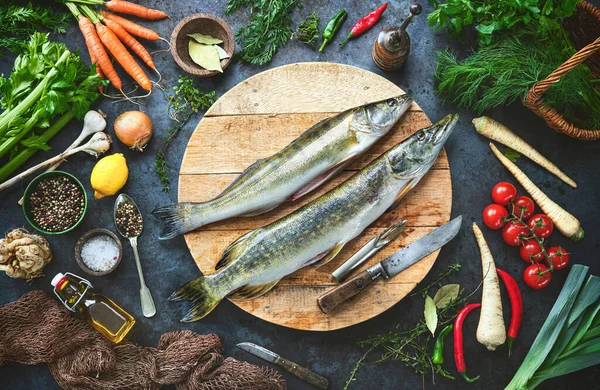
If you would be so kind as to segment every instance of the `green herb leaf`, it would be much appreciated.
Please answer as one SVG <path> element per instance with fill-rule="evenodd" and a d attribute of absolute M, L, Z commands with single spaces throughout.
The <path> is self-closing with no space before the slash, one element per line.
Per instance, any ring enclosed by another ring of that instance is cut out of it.
<path fill-rule="evenodd" d="M 509 147 L 506 147 L 503 154 L 504 154 L 504 156 L 508 158 L 511 162 L 515 163 L 521 156 L 521 154 L 513 149 Z"/>
<path fill-rule="evenodd" d="M 435 335 L 435 331 L 437 327 L 438 318 L 436 306 L 432 298 L 428 295 L 425 299 L 425 303 L 424 314 L 426 324 L 428 328 L 432 335 Z"/>
<path fill-rule="evenodd" d="M 314 13 L 308 18 L 302 21 L 299 26 L 297 31 L 293 34 L 292 38 L 297 40 L 302 43 L 309 45 L 313 43 L 318 39 L 320 35 L 319 31 L 318 26 L 320 19 L 316 14 L 316 12 L 312 12 Z"/>
<path fill-rule="evenodd" d="M 444 308 L 453 301 L 457 299 L 460 291 L 460 284 L 449 284 L 443 286 L 438 290 L 433 299 L 436 307 L 440 309 Z"/>
<path fill-rule="evenodd" d="M 188 36 L 189 37 L 194 39 L 197 43 L 202 44 L 212 45 L 215 44 L 219 44 L 223 42 L 221 39 L 215 38 L 211 36 L 198 33 L 193 33 L 195 34 L 187 34 Z"/>
<path fill-rule="evenodd" d="M 197 64 L 205 69 L 212 71 L 217 71 L 222 73 L 223 71 L 220 65 L 220 57 L 217 51 L 214 46 L 205 44 L 200 44 L 194 41 L 195 40 L 190 40 L 188 46 L 189 50 L 189 54 L 193 61 Z"/>

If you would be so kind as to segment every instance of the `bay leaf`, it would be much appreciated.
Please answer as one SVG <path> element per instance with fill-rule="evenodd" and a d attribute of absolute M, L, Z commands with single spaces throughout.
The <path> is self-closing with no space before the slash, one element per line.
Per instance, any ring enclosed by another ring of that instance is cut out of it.
<path fill-rule="evenodd" d="M 217 51 L 221 60 L 223 59 L 230 58 L 230 57 L 226 51 L 224 49 L 217 45 L 213 45 Z"/>
<path fill-rule="evenodd" d="M 188 48 L 190 56 L 195 63 L 207 70 L 223 72 L 222 68 L 221 68 L 219 55 L 216 49 L 211 45 L 200 44 L 194 41 L 195 40 L 190 40 L 189 43 Z"/>
<path fill-rule="evenodd" d="M 460 291 L 460 284 L 449 284 L 441 287 L 434 296 L 433 301 L 438 309 L 442 309 L 446 307 L 449 303 L 457 298 Z"/>
<path fill-rule="evenodd" d="M 193 38 L 197 43 L 204 44 L 212 45 L 215 44 L 219 44 L 223 42 L 222 40 L 213 37 L 208 35 L 204 35 L 199 33 L 195 33 L 193 34 L 188 34 L 188 37 Z"/>
<path fill-rule="evenodd" d="M 427 327 L 432 334 L 435 335 L 435 331 L 437 326 L 438 319 L 436 306 L 432 298 L 428 294 L 425 299 L 424 315 Z"/>

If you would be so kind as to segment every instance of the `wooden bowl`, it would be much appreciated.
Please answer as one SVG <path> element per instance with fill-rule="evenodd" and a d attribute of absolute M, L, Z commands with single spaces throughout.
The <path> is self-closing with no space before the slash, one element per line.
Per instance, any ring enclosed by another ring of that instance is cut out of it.
<path fill-rule="evenodd" d="M 223 41 L 222 47 L 230 57 L 222 60 L 221 61 L 221 68 L 225 70 L 234 54 L 235 46 L 234 36 L 231 29 L 225 21 L 215 15 L 202 13 L 188 16 L 180 21 L 171 34 L 171 53 L 177 64 L 186 72 L 198 77 L 209 77 L 219 74 L 220 72 L 207 70 L 196 64 L 191 58 L 188 50 L 189 34 L 198 33 L 211 36 L 219 39 Z"/>
<path fill-rule="evenodd" d="M 122 257 L 122 251 L 123 251 L 121 242 L 119 238 L 116 234 L 109 230 L 102 228 L 97 228 L 89 231 L 80 237 L 76 244 L 75 249 L 75 258 L 77 263 L 82 270 L 88 274 L 95 276 L 101 276 L 106 275 L 112 272 L 117 268 L 121 261 Z M 115 242 L 118 248 L 118 252 L 119 252 L 117 260 L 113 267 L 107 270 L 103 271 L 97 271 L 93 270 L 86 265 L 81 257 L 81 253 L 83 245 L 91 238 L 99 235 L 106 235 L 112 238 Z"/>

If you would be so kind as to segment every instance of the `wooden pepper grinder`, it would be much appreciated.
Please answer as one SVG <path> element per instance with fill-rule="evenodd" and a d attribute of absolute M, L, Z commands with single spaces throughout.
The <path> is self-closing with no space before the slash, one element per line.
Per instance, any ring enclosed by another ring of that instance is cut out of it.
<path fill-rule="evenodd" d="M 390 26 L 381 31 L 373 46 L 372 57 L 376 65 L 384 71 L 392 71 L 400 69 L 408 57 L 410 50 L 410 38 L 406 30 L 413 17 L 420 14 L 422 10 L 422 5 L 415 3 L 410 6 L 410 14 L 400 27 L 396 26 Z"/>

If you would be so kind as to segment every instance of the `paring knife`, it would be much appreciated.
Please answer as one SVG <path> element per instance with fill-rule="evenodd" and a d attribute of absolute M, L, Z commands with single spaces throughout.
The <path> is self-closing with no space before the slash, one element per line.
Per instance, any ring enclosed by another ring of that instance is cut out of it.
<path fill-rule="evenodd" d="M 258 357 L 274 364 L 282 368 L 303 380 L 315 386 L 320 389 L 325 390 L 328 388 L 329 380 L 313 372 L 307 368 L 299 366 L 299 365 L 289 360 L 283 358 L 277 354 L 265 348 L 249 342 L 243 342 L 236 345 L 241 349 L 244 350 Z"/>
<path fill-rule="evenodd" d="M 378 236 L 372 239 L 332 273 L 333 278 L 338 282 L 340 282 L 351 272 L 365 262 L 381 249 L 394 240 L 404 231 L 406 224 L 406 220 L 392 224 Z"/>
<path fill-rule="evenodd" d="M 354 296 L 365 289 L 368 285 L 381 276 L 385 279 L 389 279 L 443 246 L 456 236 L 460 228 L 462 220 L 462 216 L 460 216 L 436 229 L 378 263 L 364 271 L 352 279 L 319 297 L 317 300 L 317 304 L 324 313 L 328 313 L 341 303 Z"/>

